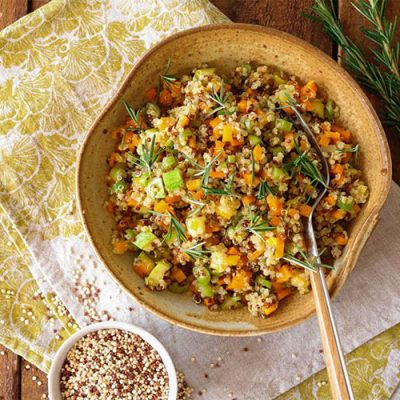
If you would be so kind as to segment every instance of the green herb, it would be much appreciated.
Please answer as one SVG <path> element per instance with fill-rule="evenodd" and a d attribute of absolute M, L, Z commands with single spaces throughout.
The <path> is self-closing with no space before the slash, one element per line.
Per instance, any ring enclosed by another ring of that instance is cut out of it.
<path fill-rule="evenodd" d="M 260 233 L 270 231 L 272 231 L 276 229 L 276 227 L 270 226 L 262 219 L 262 214 L 253 212 L 251 208 L 249 208 L 249 213 L 245 220 L 245 221 L 242 222 L 243 230 L 246 231 L 250 232 L 256 235 L 262 239 L 263 241 L 264 239 Z"/>
<path fill-rule="evenodd" d="M 254 154 L 252 150 L 251 151 L 251 183 L 253 186 L 255 175 L 255 163 Z"/>
<path fill-rule="evenodd" d="M 149 212 L 154 215 L 165 217 L 169 217 L 169 224 L 167 234 L 164 236 L 163 241 L 172 239 L 174 231 L 176 234 L 177 238 L 180 243 L 184 240 L 188 239 L 187 238 L 184 227 L 182 225 L 179 221 L 172 213 L 168 211 L 168 214 L 161 213 L 151 210 Z"/>
<path fill-rule="evenodd" d="M 340 153 L 358 153 L 360 149 L 360 145 L 358 143 L 357 145 L 351 148 L 347 148 L 336 150 Z"/>
<path fill-rule="evenodd" d="M 285 169 L 291 169 L 291 179 L 297 171 L 303 174 L 311 179 L 311 185 L 320 184 L 327 188 L 327 184 L 325 179 L 319 170 L 314 164 L 308 155 L 309 149 L 303 152 L 301 150 L 298 143 L 295 138 L 293 140 L 296 151 L 299 154 L 296 158 L 285 166 Z"/>
<path fill-rule="evenodd" d="M 123 99 L 123 103 L 124 105 L 126 110 L 133 121 L 135 122 L 136 126 L 135 128 L 130 128 L 130 130 L 141 130 L 143 129 L 141 120 L 140 116 L 141 118 L 142 109 L 140 108 L 136 111 L 134 111 L 128 103 L 124 100 Z M 124 137 L 122 141 L 123 143 L 124 141 Z"/>
<path fill-rule="evenodd" d="M 207 96 L 217 104 L 217 107 L 210 112 L 207 116 L 208 117 L 216 113 L 220 115 L 229 114 L 233 114 L 234 110 L 228 109 L 227 105 L 227 101 L 230 95 L 230 92 L 225 93 L 224 82 L 222 79 L 220 88 L 219 93 L 218 93 L 214 84 L 212 87 L 212 94 Z"/>
<path fill-rule="evenodd" d="M 228 196 L 236 196 L 237 198 L 237 195 L 233 193 L 233 184 L 235 176 L 236 175 L 232 174 L 229 179 L 227 184 L 223 183 L 223 189 L 209 187 L 207 186 L 202 186 L 206 195 Z"/>
<path fill-rule="evenodd" d="M 199 201 L 195 199 L 189 198 L 182 198 L 185 202 L 199 206 L 190 211 L 187 215 L 187 217 L 192 217 L 198 214 L 206 205 L 206 203 Z"/>
<path fill-rule="evenodd" d="M 170 74 L 170 70 L 172 62 L 170 57 L 167 62 L 166 67 L 164 73 L 160 75 L 161 82 L 165 84 L 169 87 L 171 84 L 171 83 L 176 81 L 177 79 L 174 75 Z"/>
<path fill-rule="evenodd" d="M 210 255 L 210 251 L 206 250 L 203 250 L 202 247 L 205 243 L 206 242 L 200 242 L 195 244 L 188 248 L 184 248 L 182 249 L 184 253 L 185 253 L 193 259 L 202 259 L 206 258 L 209 253 Z"/>
<path fill-rule="evenodd" d="M 302 267 L 311 271 L 315 272 L 319 266 L 324 267 L 330 269 L 334 269 L 334 267 L 327 264 L 321 263 L 316 263 L 316 258 L 312 257 L 308 257 L 300 247 L 296 244 L 295 245 L 296 247 L 303 259 L 300 259 L 294 256 L 289 254 L 282 257 L 285 260 L 292 264 Z M 318 257 L 319 257 L 324 253 L 326 249 L 324 249 L 319 253 Z"/>
<path fill-rule="evenodd" d="M 164 150 L 163 148 L 159 148 L 156 152 L 155 149 L 155 139 L 156 135 L 154 134 L 149 148 L 146 140 L 142 146 L 142 151 L 140 157 L 135 157 L 132 153 L 128 153 L 127 159 L 131 163 L 135 165 L 140 168 L 146 168 L 150 172 L 153 165 L 157 160 L 160 155 Z"/>
<path fill-rule="evenodd" d="M 267 194 L 268 193 L 272 195 L 276 195 L 276 193 L 265 181 L 261 179 L 260 181 L 259 190 L 257 196 L 256 195 L 257 200 L 260 200 L 266 198 Z"/>
<path fill-rule="evenodd" d="M 356 79 L 374 93 L 381 96 L 384 100 L 386 111 L 384 122 L 395 126 L 400 132 L 400 75 L 399 71 L 400 47 L 399 41 L 394 45 L 394 37 L 396 32 L 397 18 L 392 22 L 386 19 L 385 14 L 387 0 L 380 0 L 358 1 L 352 5 L 372 24 L 372 28 L 363 30 L 364 34 L 378 47 L 371 50 L 375 56 L 376 63 L 369 61 L 361 49 L 345 34 L 341 23 L 335 12 L 332 0 L 331 0 L 329 6 L 325 0 L 314 0 L 314 4 L 311 8 L 313 15 L 306 15 L 314 20 L 321 22 L 329 35 L 343 50 L 345 55 L 345 66 L 355 73 Z"/>

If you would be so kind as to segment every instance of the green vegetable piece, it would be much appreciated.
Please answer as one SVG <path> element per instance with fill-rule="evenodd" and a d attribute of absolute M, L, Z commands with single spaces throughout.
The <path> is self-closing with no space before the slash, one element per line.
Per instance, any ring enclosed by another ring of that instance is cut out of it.
<path fill-rule="evenodd" d="M 227 296 L 221 305 L 221 309 L 224 310 L 236 309 L 237 308 L 242 307 L 241 298 L 238 296 Z"/>
<path fill-rule="evenodd" d="M 348 201 L 347 199 L 341 196 L 337 199 L 337 206 L 341 209 L 347 212 L 351 212 L 353 208 L 354 204 L 354 200 L 352 200 Z"/>
<path fill-rule="evenodd" d="M 124 179 L 126 176 L 126 172 L 123 168 L 115 166 L 111 169 L 109 174 L 112 179 L 116 182 L 117 182 Z"/>
<path fill-rule="evenodd" d="M 274 180 L 278 180 L 278 181 L 282 179 L 283 177 L 287 176 L 287 172 L 283 169 L 278 167 L 275 165 L 273 165 L 272 170 L 272 179 Z"/>
<path fill-rule="evenodd" d="M 159 118 L 160 116 L 160 108 L 156 104 L 149 102 L 146 106 L 146 113 L 155 118 Z"/>
<path fill-rule="evenodd" d="M 199 266 L 195 266 L 192 271 L 193 273 L 193 275 L 199 284 L 207 284 L 209 283 L 211 278 L 209 270 L 206 267 L 198 265 Z"/>
<path fill-rule="evenodd" d="M 289 132 L 292 130 L 293 124 L 290 122 L 286 120 L 282 119 L 277 119 L 276 122 L 276 128 L 284 132 Z"/>
<path fill-rule="evenodd" d="M 245 119 L 244 121 L 244 125 L 245 129 L 249 132 L 253 129 L 254 123 L 253 121 L 249 119 Z"/>
<path fill-rule="evenodd" d="M 171 268 L 171 264 L 165 261 L 159 261 L 150 273 L 148 277 L 145 280 L 146 285 L 150 287 L 151 288 L 155 288 L 159 286 L 163 280 L 165 275 Z"/>
<path fill-rule="evenodd" d="M 262 142 L 262 141 L 261 137 L 254 135 L 249 135 L 248 138 L 251 146 L 256 146 L 257 144 L 261 144 Z"/>
<path fill-rule="evenodd" d="M 146 188 L 146 192 L 147 194 L 150 198 L 159 199 L 165 198 L 167 196 L 166 195 L 161 177 L 157 177 L 152 179 L 149 183 Z"/>
<path fill-rule="evenodd" d="M 148 256 L 145 252 L 142 251 L 136 259 L 137 262 L 143 263 L 147 270 L 149 274 L 153 269 L 155 265 L 155 263 L 152 258 Z"/>
<path fill-rule="evenodd" d="M 179 142 L 182 146 L 186 145 L 188 140 L 191 135 L 192 137 L 192 132 L 190 128 L 185 128 L 181 133 L 180 131 L 178 138 Z"/>
<path fill-rule="evenodd" d="M 227 160 L 228 163 L 235 163 L 236 161 L 236 156 L 234 155 L 228 155 Z"/>
<path fill-rule="evenodd" d="M 329 121 L 333 121 L 334 115 L 334 111 L 333 107 L 334 107 L 333 101 L 332 99 L 328 99 L 328 100 L 326 103 L 325 108 L 326 116 Z"/>
<path fill-rule="evenodd" d="M 272 288 L 272 284 L 269 280 L 265 279 L 262 275 L 258 275 L 256 278 L 256 283 L 260 286 L 262 286 L 266 288 L 270 289 Z"/>
<path fill-rule="evenodd" d="M 247 64 L 243 64 L 242 67 L 245 71 L 244 72 L 244 76 L 249 76 L 252 70 L 252 66 L 250 64 L 246 63 Z"/>
<path fill-rule="evenodd" d="M 137 176 L 133 178 L 133 184 L 141 186 L 143 188 L 147 187 L 150 177 L 150 173 L 148 172 L 144 172 L 139 176 Z"/>
<path fill-rule="evenodd" d="M 194 78 L 195 80 L 199 80 L 200 78 L 200 76 L 204 76 L 213 75 L 215 72 L 215 68 L 204 68 L 200 69 L 197 69 L 194 74 Z"/>
<path fill-rule="evenodd" d="M 283 154 L 285 153 L 284 149 L 280 146 L 277 146 L 272 149 L 273 156 L 276 157 L 278 154 L 283 153 Z"/>
<path fill-rule="evenodd" d="M 219 171 L 223 170 L 227 168 L 227 164 L 225 161 L 221 163 L 220 164 L 216 169 Z"/>
<path fill-rule="evenodd" d="M 156 238 L 156 237 L 152 232 L 148 231 L 143 231 L 138 234 L 134 243 L 135 245 L 136 246 L 142 250 L 146 251 L 150 251 L 153 242 Z"/>
<path fill-rule="evenodd" d="M 165 186 L 168 192 L 172 192 L 178 189 L 180 189 L 184 187 L 184 182 L 180 171 L 177 167 L 176 169 L 170 171 L 163 174 L 162 176 L 164 183 Z"/>
<path fill-rule="evenodd" d="M 162 168 L 165 170 L 167 170 L 175 166 L 177 161 L 175 157 L 171 155 L 164 157 L 162 161 Z"/>
<path fill-rule="evenodd" d="M 189 288 L 190 284 L 187 282 L 183 284 L 179 284 L 178 282 L 173 282 L 168 286 L 168 290 L 176 294 L 181 294 L 187 292 Z"/>
<path fill-rule="evenodd" d="M 125 232 L 125 237 L 127 240 L 131 240 L 135 238 L 136 236 L 136 232 L 132 229 L 127 229 Z"/>
<path fill-rule="evenodd" d="M 280 85 L 285 84 L 288 82 L 276 73 L 274 74 L 273 75 L 273 79 L 275 82 L 275 84 L 279 86 Z"/>
<path fill-rule="evenodd" d="M 174 141 L 171 139 L 170 139 L 166 142 L 165 147 L 171 149 L 174 147 Z"/>
<path fill-rule="evenodd" d="M 200 294 L 202 298 L 204 298 L 213 297 L 214 293 L 214 291 L 212 287 L 209 283 L 201 284 L 200 282 L 196 282 L 195 287 L 196 285 L 196 288 Z"/>
<path fill-rule="evenodd" d="M 124 191 L 127 187 L 127 183 L 123 180 L 121 180 L 112 185 L 111 189 L 111 193 L 120 193 Z"/>

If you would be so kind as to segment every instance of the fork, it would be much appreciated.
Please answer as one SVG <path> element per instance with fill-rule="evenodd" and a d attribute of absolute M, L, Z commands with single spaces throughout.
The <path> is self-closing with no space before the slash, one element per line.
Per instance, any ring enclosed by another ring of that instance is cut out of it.
<path fill-rule="evenodd" d="M 335 320 L 332 308 L 329 291 L 326 283 L 324 270 L 319 266 L 321 262 L 318 250 L 313 223 L 313 215 L 317 206 L 326 194 L 330 179 L 328 164 L 314 135 L 309 127 L 295 106 L 291 103 L 290 107 L 296 116 L 298 122 L 304 130 L 310 142 L 314 148 L 322 164 L 326 185 L 322 190 L 312 205 L 311 214 L 309 215 L 305 229 L 306 239 L 308 247 L 308 255 L 314 259 L 316 263 L 316 271 L 311 273 L 310 277 L 318 322 L 321 336 L 324 354 L 332 395 L 335 400 L 354 400 L 354 396 Z"/>

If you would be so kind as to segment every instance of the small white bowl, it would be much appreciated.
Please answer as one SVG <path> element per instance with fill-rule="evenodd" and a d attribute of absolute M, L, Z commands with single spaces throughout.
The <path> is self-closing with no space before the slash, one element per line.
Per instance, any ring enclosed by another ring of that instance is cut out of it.
<path fill-rule="evenodd" d="M 177 380 L 175 367 L 170 356 L 163 345 L 152 335 L 143 329 L 133 325 L 121 322 L 110 321 L 110 322 L 97 323 L 87 326 L 76 333 L 66 340 L 57 352 L 48 375 L 48 387 L 50 400 L 61 400 L 60 383 L 60 372 L 66 358 L 68 352 L 75 343 L 81 338 L 91 332 L 107 329 L 118 329 L 134 333 L 141 337 L 145 341 L 151 345 L 159 354 L 166 369 L 168 374 L 169 384 L 168 400 L 176 400 L 177 396 Z"/>

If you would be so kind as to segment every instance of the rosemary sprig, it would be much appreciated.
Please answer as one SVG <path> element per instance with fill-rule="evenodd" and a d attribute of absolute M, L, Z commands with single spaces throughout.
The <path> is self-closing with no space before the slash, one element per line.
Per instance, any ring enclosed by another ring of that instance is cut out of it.
<path fill-rule="evenodd" d="M 216 113 L 219 115 L 229 114 L 233 114 L 234 111 L 228 109 L 227 105 L 227 101 L 230 95 L 230 93 L 229 92 L 225 93 L 224 80 L 223 81 L 222 79 L 220 88 L 219 93 L 218 93 L 214 84 L 212 87 L 212 92 L 211 96 L 209 93 L 208 98 L 209 98 L 214 101 L 217 105 L 217 107 L 207 114 L 207 118 Z"/>
<path fill-rule="evenodd" d="M 229 179 L 228 182 L 223 184 L 223 189 L 218 188 L 214 188 L 206 186 L 202 187 L 206 195 L 226 196 L 237 197 L 239 197 L 237 195 L 233 193 L 233 184 L 235 176 L 236 175 L 232 174 Z"/>
<path fill-rule="evenodd" d="M 345 56 L 344 65 L 354 73 L 357 80 L 363 85 L 383 99 L 386 111 L 384 122 L 395 126 L 400 132 L 400 79 L 398 74 L 399 70 L 399 44 L 393 45 L 394 35 L 396 28 L 396 19 L 392 24 L 384 16 L 387 0 L 380 0 L 358 1 L 357 10 L 373 23 L 373 29 L 366 34 L 373 42 L 378 43 L 379 49 L 374 51 L 375 57 L 378 64 L 368 61 L 365 55 L 357 45 L 344 34 L 343 28 L 334 10 L 332 0 L 327 4 L 326 0 L 315 0 L 311 10 L 314 15 L 305 15 L 315 20 L 322 23 L 329 36 L 343 49 Z M 379 63 L 388 70 L 382 71 L 379 67 Z"/>
<path fill-rule="evenodd" d="M 256 200 L 261 200 L 265 198 L 266 198 L 267 194 L 276 195 L 276 193 L 262 178 L 260 181 L 259 190 L 256 197 L 258 199 Z"/>
<path fill-rule="evenodd" d="M 174 75 L 170 74 L 170 70 L 172 62 L 171 58 L 169 58 L 166 65 L 164 73 L 160 75 L 160 78 L 161 82 L 165 84 L 169 87 L 171 84 L 172 83 L 176 81 L 177 79 Z"/>
<path fill-rule="evenodd" d="M 139 131 L 143 129 L 142 124 L 141 118 L 142 109 L 140 108 L 136 111 L 134 111 L 128 103 L 124 100 L 123 99 L 123 103 L 125 107 L 125 108 L 129 115 L 131 119 L 135 122 L 136 126 L 135 128 L 129 128 L 132 130 L 137 130 Z"/>
<path fill-rule="evenodd" d="M 163 241 L 170 239 L 173 237 L 173 233 L 175 232 L 177 238 L 180 243 L 185 240 L 187 239 L 185 229 L 179 221 L 169 210 L 167 214 L 157 212 L 152 210 L 148 211 L 154 215 L 165 217 L 169 217 L 169 222 L 167 234 L 164 236 Z"/>
<path fill-rule="evenodd" d="M 255 177 L 255 163 L 254 154 L 252 150 L 251 151 L 251 184 L 253 185 Z"/>
<path fill-rule="evenodd" d="M 160 155 L 164 150 L 161 146 L 156 152 L 155 149 L 155 139 L 156 135 L 154 134 L 151 141 L 150 147 L 149 148 L 146 139 L 141 146 L 142 151 L 141 152 L 140 157 L 135 157 L 132 153 L 128 153 L 127 159 L 131 163 L 140 168 L 145 168 L 150 172 L 153 165 L 157 160 Z"/>
<path fill-rule="evenodd" d="M 207 250 L 203 250 L 202 247 L 205 243 L 204 241 L 202 242 L 195 243 L 195 244 L 188 248 L 182 248 L 182 251 L 186 254 L 193 259 L 202 259 L 207 258 L 208 254 L 211 252 Z"/>
<path fill-rule="evenodd" d="M 249 212 L 248 215 L 244 221 L 242 221 L 243 230 L 254 234 L 261 238 L 263 241 L 264 239 L 261 234 L 263 232 L 272 231 L 276 229 L 276 227 L 267 225 L 267 222 L 262 219 L 262 214 L 253 212 L 251 208 L 249 208 Z"/>
<path fill-rule="evenodd" d="M 192 204 L 197 205 L 197 207 L 191 210 L 187 215 L 187 217 L 192 217 L 198 214 L 206 205 L 206 203 L 199 201 L 195 199 L 189 198 L 181 198 L 186 202 Z"/>
<path fill-rule="evenodd" d="M 330 269 L 334 269 L 334 267 L 327 264 L 321 263 L 316 263 L 316 259 L 314 258 L 308 257 L 302 249 L 296 244 L 296 247 L 303 259 L 298 258 L 290 254 L 285 255 L 285 256 L 281 258 L 290 263 L 304 268 L 309 270 L 313 272 L 317 271 L 317 267 L 321 266 Z M 319 253 L 318 257 L 319 257 L 324 253 L 325 249 L 324 249 Z"/>

